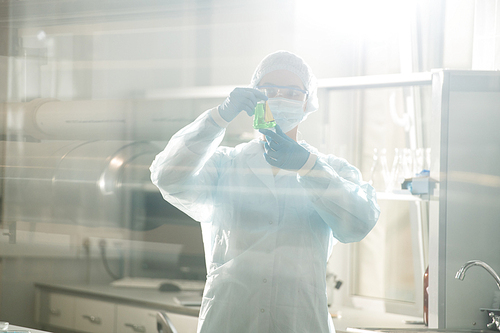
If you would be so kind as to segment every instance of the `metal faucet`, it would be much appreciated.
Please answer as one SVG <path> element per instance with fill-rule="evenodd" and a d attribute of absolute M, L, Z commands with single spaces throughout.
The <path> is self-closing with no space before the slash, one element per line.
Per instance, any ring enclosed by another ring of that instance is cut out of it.
<path fill-rule="evenodd" d="M 455 276 L 456 279 L 463 280 L 465 276 L 467 269 L 473 266 L 480 266 L 490 273 L 494 279 L 499 289 L 500 289 L 500 279 L 497 273 L 487 264 L 481 261 L 477 260 L 472 260 L 465 263 L 457 272 Z M 488 311 L 488 314 L 492 321 L 486 325 L 488 329 L 495 329 L 500 331 L 500 315 L 499 310 L 489 309 L 480 309 L 482 310 Z"/>
<path fill-rule="evenodd" d="M 482 261 L 478 260 L 472 260 L 467 262 L 466 262 L 457 272 L 455 276 L 456 279 L 463 280 L 465 276 L 465 272 L 472 266 L 480 266 L 490 273 L 495 280 L 496 283 L 500 291 L 500 278 L 498 275 L 489 265 Z"/>

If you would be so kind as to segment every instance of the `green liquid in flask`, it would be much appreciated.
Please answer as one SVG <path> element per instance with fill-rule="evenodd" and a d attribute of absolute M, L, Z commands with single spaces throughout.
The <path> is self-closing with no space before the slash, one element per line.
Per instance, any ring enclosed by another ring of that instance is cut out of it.
<path fill-rule="evenodd" d="M 256 129 L 260 129 L 273 128 L 277 125 L 273 117 L 270 109 L 267 103 L 268 102 L 259 102 L 256 107 L 255 109 L 253 127 Z"/>

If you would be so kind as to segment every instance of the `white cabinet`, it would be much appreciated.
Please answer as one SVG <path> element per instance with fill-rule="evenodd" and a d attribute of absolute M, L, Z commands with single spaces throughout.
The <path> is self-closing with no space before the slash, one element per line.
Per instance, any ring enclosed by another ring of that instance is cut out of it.
<path fill-rule="evenodd" d="M 113 297 L 106 293 L 102 294 L 94 292 L 87 295 L 80 288 L 75 291 L 68 289 L 59 290 L 53 287 L 49 288 L 37 285 L 36 296 L 35 320 L 44 330 L 55 331 L 62 328 L 65 332 L 106 333 L 157 333 L 157 312 L 165 312 L 178 333 L 196 333 L 198 318 L 193 310 L 185 308 L 180 310 L 187 311 L 191 310 L 193 315 L 172 313 L 164 310 L 161 305 L 156 309 L 147 296 L 142 299 L 133 298 Z M 174 296 L 163 293 L 160 298 L 168 299 L 164 305 L 173 306 Z"/>
<path fill-rule="evenodd" d="M 171 313 L 167 313 L 168 316 L 173 325 L 177 331 L 179 333 L 196 333 L 197 331 L 198 318 L 196 317 L 178 314 Z"/>
<path fill-rule="evenodd" d="M 157 333 L 156 315 L 157 311 L 150 309 L 136 307 L 118 304 L 116 306 L 116 333 Z"/>
<path fill-rule="evenodd" d="M 82 332 L 101 333 L 107 333 L 114 332 L 115 320 L 115 304 L 108 302 L 78 297 L 75 296 L 74 329 Z"/>
<path fill-rule="evenodd" d="M 131 306 L 116 304 L 116 333 L 157 333 L 157 311 L 155 310 Z M 171 313 L 167 313 L 168 317 L 178 333 L 197 333 L 197 326 L 198 318 L 196 317 Z"/>
<path fill-rule="evenodd" d="M 47 324 L 57 327 L 70 328 L 74 327 L 74 320 L 75 298 L 71 296 L 66 295 L 57 293 L 50 293 L 48 297 L 46 313 L 47 314 L 46 319 Z"/>

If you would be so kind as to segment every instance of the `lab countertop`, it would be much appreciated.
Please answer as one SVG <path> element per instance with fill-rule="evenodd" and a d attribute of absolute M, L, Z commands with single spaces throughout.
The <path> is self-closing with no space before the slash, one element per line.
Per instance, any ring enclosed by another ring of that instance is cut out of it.
<path fill-rule="evenodd" d="M 71 284 L 44 282 L 37 282 L 34 286 L 50 291 L 68 293 L 76 296 L 89 297 L 112 302 L 133 304 L 139 306 L 162 310 L 169 312 L 193 316 L 198 316 L 199 312 L 199 306 L 190 306 L 182 305 L 178 300 L 197 300 L 201 301 L 201 291 L 182 291 L 174 292 L 172 291 L 162 292 L 156 289 L 144 288 L 120 287 L 112 286 L 108 284 Z M 421 329 L 425 327 L 423 324 L 411 324 L 415 322 L 422 321 L 422 318 L 395 314 L 382 313 L 351 308 L 340 308 L 342 309 L 329 311 L 333 314 L 333 321 L 337 331 L 345 331 L 349 328 L 390 328 Z"/>
<path fill-rule="evenodd" d="M 403 329 L 420 330 L 426 328 L 423 323 L 422 318 L 403 315 L 371 311 L 352 308 L 342 308 L 338 310 L 330 310 L 333 316 L 333 321 L 337 332 L 347 331 L 350 328 L 364 328 L 376 330 L 382 328 L 389 328 L 393 329 L 398 328 Z M 414 324 L 417 322 L 422 322 L 421 324 Z"/>
<path fill-rule="evenodd" d="M 8 333 L 11 332 L 36 333 L 49 333 L 49 332 L 33 329 L 9 324 L 8 328 L 3 330 L 2 332 L 0 329 L 0 332 Z"/>
<path fill-rule="evenodd" d="M 108 284 L 72 284 L 41 282 L 36 282 L 35 287 L 54 292 L 59 292 L 68 293 L 77 296 L 96 298 L 101 300 L 120 303 L 124 303 L 161 310 L 168 312 L 192 316 L 199 316 L 199 306 L 185 306 L 180 303 L 178 299 L 197 299 L 201 300 L 201 291 L 169 291 L 163 292 L 155 289 L 143 288 L 119 287 L 115 287 Z"/>

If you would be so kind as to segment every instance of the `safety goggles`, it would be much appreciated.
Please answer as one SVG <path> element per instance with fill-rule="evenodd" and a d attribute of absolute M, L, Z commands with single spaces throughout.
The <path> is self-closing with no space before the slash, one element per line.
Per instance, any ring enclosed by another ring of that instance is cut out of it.
<path fill-rule="evenodd" d="M 294 100 L 305 101 L 308 96 L 308 91 L 299 88 L 284 86 L 267 85 L 263 86 L 257 86 L 257 88 L 265 94 L 268 98 L 281 97 Z"/>

